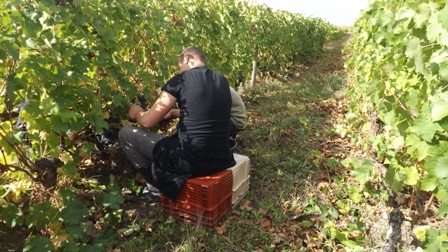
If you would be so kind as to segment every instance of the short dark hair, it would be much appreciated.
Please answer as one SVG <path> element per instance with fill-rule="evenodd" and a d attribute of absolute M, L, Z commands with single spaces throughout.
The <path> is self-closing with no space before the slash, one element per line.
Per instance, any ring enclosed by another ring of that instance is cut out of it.
<path fill-rule="evenodd" d="M 192 46 L 190 46 L 183 50 L 179 58 L 180 63 L 182 61 L 184 56 L 186 55 L 192 58 L 197 58 L 203 62 L 205 65 L 206 61 L 206 57 L 203 51 L 196 47 Z"/>

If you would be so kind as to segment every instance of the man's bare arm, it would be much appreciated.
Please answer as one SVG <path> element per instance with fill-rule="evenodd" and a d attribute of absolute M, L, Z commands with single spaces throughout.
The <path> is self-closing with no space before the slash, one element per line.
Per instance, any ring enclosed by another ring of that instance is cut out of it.
<path fill-rule="evenodd" d="M 156 126 L 158 122 L 160 122 L 171 110 L 176 102 L 176 98 L 167 92 L 163 91 L 161 95 L 160 95 L 158 99 L 148 111 L 144 111 L 136 106 L 132 106 L 128 114 L 128 119 L 135 119 L 142 127 L 146 128 L 150 128 Z"/>

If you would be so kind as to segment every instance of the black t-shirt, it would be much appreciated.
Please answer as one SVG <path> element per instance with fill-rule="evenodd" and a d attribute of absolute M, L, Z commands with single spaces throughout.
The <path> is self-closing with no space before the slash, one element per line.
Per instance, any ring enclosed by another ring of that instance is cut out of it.
<path fill-rule="evenodd" d="M 161 89 L 176 97 L 180 112 L 180 117 L 177 126 L 177 133 L 172 136 L 161 139 L 155 146 L 153 154 L 152 176 L 154 180 L 149 182 L 159 188 L 162 193 L 170 199 L 174 199 L 185 182 L 189 177 L 210 175 L 228 168 L 236 164 L 229 146 L 229 127 L 230 121 L 231 99 L 229 84 L 226 78 L 221 74 L 202 66 L 185 71 L 173 77 Z"/>

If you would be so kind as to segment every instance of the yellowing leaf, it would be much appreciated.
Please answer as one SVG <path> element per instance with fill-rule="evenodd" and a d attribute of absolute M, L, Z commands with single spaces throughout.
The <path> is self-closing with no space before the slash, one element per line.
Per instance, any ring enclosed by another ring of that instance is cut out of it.
<path fill-rule="evenodd" d="M 226 228 L 224 227 L 217 227 L 214 229 L 218 232 L 217 233 L 221 235 L 225 233 L 226 232 Z"/>
<path fill-rule="evenodd" d="M 313 223 L 310 221 L 305 220 L 299 223 L 300 226 L 308 228 L 309 227 L 313 226 Z"/>
<path fill-rule="evenodd" d="M 426 231 L 431 228 L 428 226 L 418 226 L 420 227 L 416 227 L 413 231 L 413 232 L 419 240 L 425 240 L 426 232 Z"/>
<path fill-rule="evenodd" d="M 411 166 L 413 167 L 406 167 L 405 170 L 405 183 L 408 185 L 417 185 L 418 182 L 420 178 L 418 170 L 415 166 Z"/>

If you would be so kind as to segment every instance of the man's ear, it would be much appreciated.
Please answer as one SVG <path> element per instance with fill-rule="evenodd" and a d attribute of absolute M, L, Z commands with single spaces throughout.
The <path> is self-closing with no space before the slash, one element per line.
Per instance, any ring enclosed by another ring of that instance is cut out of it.
<path fill-rule="evenodd" d="M 185 64 L 189 64 L 187 63 L 191 60 L 190 59 L 188 55 L 184 55 L 183 58 L 183 63 Z"/>

